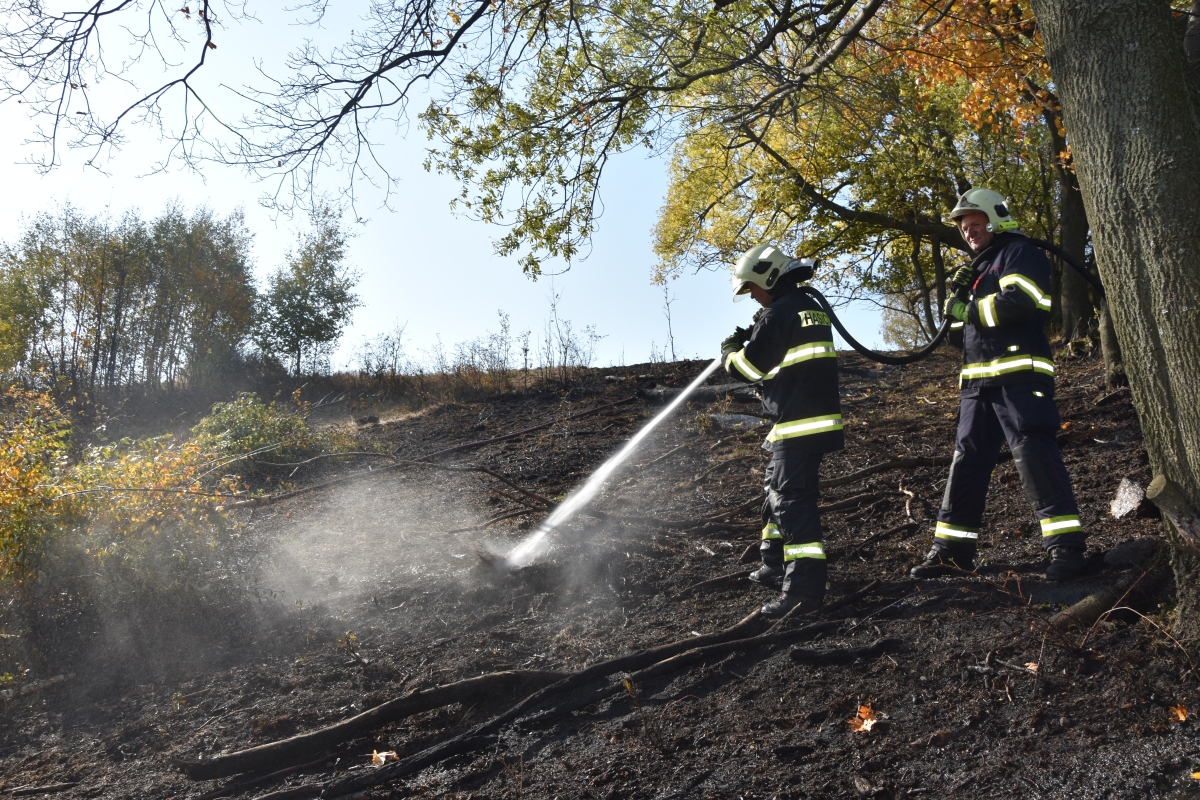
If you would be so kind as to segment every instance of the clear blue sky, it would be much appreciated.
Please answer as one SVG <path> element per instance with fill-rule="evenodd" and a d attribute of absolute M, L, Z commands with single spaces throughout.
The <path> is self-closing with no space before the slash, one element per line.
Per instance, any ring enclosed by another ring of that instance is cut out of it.
<path fill-rule="evenodd" d="M 508 312 L 514 332 L 531 329 L 536 337 L 548 318 L 551 290 L 560 294 L 559 314 L 579 329 L 592 324 L 601 336 L 595 364 L 632 364 L 649 360 L 652 344 L 661 351 L 668 339 L 662 289 L 649 282 L 654 262 L 650 234 L 666 189 L 665 164 L 640 152 L 626 153 L 611 162 L 602 191 L 605 211 L 589 254 L 563 274 L 533 282 L 523 276 L 515 260 L 495 257 L 491 244 L 504 231 L 451 213 L 449 204 L 460 188 L 449 178 L 427 173 L 420 167 L 428 141 L 414 123 L 406 131 L 374 130 L 385 160 L 401 180 L 390 210 L 379 205 L 383 195 L 369 190 L 361 195 L 358 211 L 368 221 L 354 226 L 348 261 L 363 274 L 358 290 L 364 304 L 341 341 L 334 365 L 353 366 L 353 355 L 363 340 L 405 324 L 410 354 L 419 357 L 440 337 L 446 348 L 497 329 L 497 311 Z M 281 264 L 304 219 L 278 219 L 257 203 L 267 188 L 238 170 L 210 165 L 200 174 L 178 169 L 148 175 L 167 150 L 154 128 L 129 126 L 125 146 L 98 169 L 84 167 L 84 152 L 66 152 L 62 165 L 44 177 L 23 162 L 42 155 L 36 146 L 24 144 L 33 129 L 20 105 L 0 104 L 0 238 L 10 242 L 20 230 L 23 216 L 69 203 L 87 212 L 138 210 L 152 218 L 174 197 L 190 208 L 205 203 L 221 215 L 240 205 L 254 234 L 253 260 L 260 279 Z M 321 29 L 289 26 L 275 8 L 252 8 L 262 22 L 246 21 L 218 34 L 204 80 L 217 112 L 236 118 L 237 103 L 218 84 L 241 86 L 259 60 L 269 72 L 304 35 L 328 46 L 357 24 L 353 14 L 341 14 Z M 703 272 L 670 283 L 676 356 L 706 358 L 717 355 L 720 341 L 736 325 L 746 324 L 754 304 L 730 302 L 727 274 Z M 865 306 L 843 314 L 844 321 L 864 343 L 880 346 L 878 313 Z M 116 101 L 119 85 L 110 79 L 95 86 L 94 102 Z M 334 194 L 340 176 L 327 172 L 325 189 Z M 156 75 L 145 71 L 137 77 L 147 86 Z"/>

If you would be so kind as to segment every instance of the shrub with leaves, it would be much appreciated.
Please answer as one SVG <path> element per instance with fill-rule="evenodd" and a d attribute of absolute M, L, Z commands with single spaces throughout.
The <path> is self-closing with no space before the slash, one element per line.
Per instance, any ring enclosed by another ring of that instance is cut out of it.
<path fill-rule="evenodd" d="M 259 461 L 284 461 L 316 453 L 350 449 L 354 445 L 351 436 L 334 432 L 317 432 L 309 427 L 305 415 L 309 407 L 297 399 L 294 411 L 280 402 L 264 403 L 255 393 L 244 393 L 232 402 L 215 404 L 210 414 L 192 428 L 192 442 L 201 449 L 213 455 L 214 459 L 250 456 Z"/>
<path fill-rule="evenodd" d="M 21 581 L 34 571 L 49 539 L 57 532 L 77 518 L 78 504 L 62 500 L 64 488 L 72 489 L 68 457 L 69 422 L 49 395 L 13 387 L 0 396 L 0 538 L 0 579 Z"/>

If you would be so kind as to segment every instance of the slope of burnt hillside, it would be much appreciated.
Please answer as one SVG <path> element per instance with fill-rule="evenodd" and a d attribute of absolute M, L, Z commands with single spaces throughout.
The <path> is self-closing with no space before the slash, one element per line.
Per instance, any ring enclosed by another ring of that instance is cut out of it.
<path fill-rule="evenodd" d="M 953 353 L 905 368 L 879 367 L 848 353 L 841 358 L 848 447 L 823 463 L 825 517 L 832 584 L 825 613 L 770 626 L 753 613 L 771 595 L 743 578 L 759 536 L 758 501 L 766 455 L 746 392 L 707 391 L 656 432 L 588 509 L 553 533 L 549 551 L 528 568 L 505 569 L 502 556 L 529 534 L 547 511 L 640 428 L 702 363 L 599 370 L 562 392 L 514 394 L 381 417 L 362 432 L 406 460 L 552 423 L 538 430 L 394 468 L 320 464 L 299 468 L 291 480 L 304 485 L 355 472 L 358 478 L 240 513 L 261 599 L 241 610 L 235 640 L 197 632 L 187 652 L 157 653 L 154 638 L 141 638 L 136 660 L 87 662 L 127 665 L 39 685 L 26 675 L 27 692 L 3 701 L 3 792 L 105 798 L 453 797 L 458 798 L 1146 797 L 1193 796 L 1200 746 L 1186 709 L 1194 706 L 1196 677 L 1191 658 L 1171 637 L 1170 576 L 1159 566 L 1115 603 L 1128 608 L 1082 626 L 1050 627 L 1052 616 L 1092 593 L 1141 574 L 1158 536 L 1158 520 L 1134 513 L 1114 520 L 1108 506 L 1122 477 L 1146 485 L 1151 476 L 1128 392 L 1104 397 L 1101 365 L 1083 358 L 1058 365 L 1063 449 L 1091 539 L 1088 574 L 1066 585 L 1046 584 L 1036 525 L 1010 460 L 996 467 L 976 574 L 913 582 L 906 571 L 927 549 L 953 443 L 957 403 Z"/>

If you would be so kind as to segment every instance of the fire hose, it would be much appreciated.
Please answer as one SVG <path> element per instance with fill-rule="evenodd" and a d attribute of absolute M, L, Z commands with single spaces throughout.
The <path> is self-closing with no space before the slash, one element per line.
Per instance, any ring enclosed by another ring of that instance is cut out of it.
<path fill-rule="evenodd" d="M 810 286 L 802 286 L 800 290 L 812 297 L 829 317 L 833 326 L 852 348 L 868 358 L 880 363 L 894 365 L 903 365 L 916 362 L 928 356 L 944 341 L 950 330 L 953 318 L 946 317 L 930 342 L 920 349 L 905 355 L 891 355 L 871 350 L 855 340 L 838 318 L 829 302 L 820 291 Z M 1100 280 L 1073 257 L 1057 246 L 1047 241 L 1026 237 L 1030 243 L 1056 256 L 1076 269 L 1091 285 L 1102 300 L 1106 296 Z M 993 248 L 1002 243 L 996 242 L 975 256 L 971 263 L 972 269 L 982 259 L 991 253 Z M 961 300 L 967 300 L 967 287 L 959 287 L 955 295 Z"/>

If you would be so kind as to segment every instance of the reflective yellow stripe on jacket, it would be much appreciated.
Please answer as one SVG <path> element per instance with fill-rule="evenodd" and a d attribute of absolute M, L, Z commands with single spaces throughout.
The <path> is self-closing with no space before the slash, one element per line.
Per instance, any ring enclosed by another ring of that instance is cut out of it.
<path fill-rule="evenodd" d="M 810 435 L 828 432 L 838 431 L 843 429 L 841 413 L 776 423 L 766 438 L 768 442 L 773 442 Z"/>
<path fill-rule="evenodd" d="M 1053 376 L 1055 372 L 1054 364 L 1050 359 L 1025 355 L 1020 355 L 1000 358 L 987 362 L 970 363 L 963 366 L 960 376 L 960 383 L 965 380 L 996 377 L 1018 371 L 1027 370 L 1043 373 Z"/>
<path fill-rule="evenodd" d="M 756 369 L 750 362 L 745 354 L 745 349 L 744 349 L 729 354 L 726 359 L 725 364 L 727 369 L 731 365 L 748 380 L 754 382 L 763 380 L 763 374 Z"/>
<path fill-rule="evenodd" d="M 775 377 L 781 369 L 800 363 L 819 358 L 836 358 L 837 354 L 833 342 L 812 342 L 789 349 L 781 363 L 766 374 L 764 381 Z"/>
<path fill-rule="evenodd" d="M 1034 281 L 1022 275 L 1014 273 L 1000 277 L 999 284 L 1002 289 L 1014 285 L 1023 291 L 1032 299 L 1039 310 L 1050 311 L 1051 307 L 1051 298 L 1043 293 Z"/>

